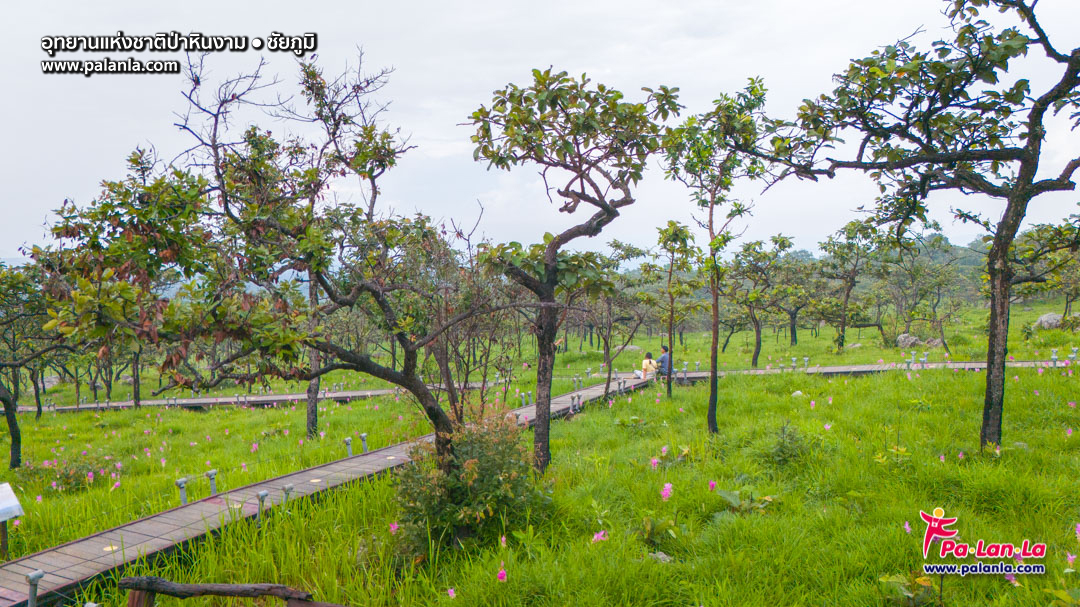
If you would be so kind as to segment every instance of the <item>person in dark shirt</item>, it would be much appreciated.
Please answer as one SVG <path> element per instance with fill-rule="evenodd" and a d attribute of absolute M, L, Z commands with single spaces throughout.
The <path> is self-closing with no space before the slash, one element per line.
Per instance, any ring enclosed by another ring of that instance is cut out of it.
<path fill-rule="evenodd" d="M 662 346 L 662 353 L 657 361 L 658 368 L 657 373 L 658 376 L 665 376 L 671 374 L 672 364 L 671 355 L 667 346 Z"/>

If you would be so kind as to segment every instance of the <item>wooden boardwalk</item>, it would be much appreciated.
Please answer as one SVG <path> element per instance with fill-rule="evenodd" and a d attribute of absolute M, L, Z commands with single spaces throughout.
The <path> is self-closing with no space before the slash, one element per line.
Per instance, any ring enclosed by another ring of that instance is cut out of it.
<path fill-rule="evenodd" d="M 281 476 L 209 497 L 33 554 L 0 565 L 0 607 L 20 607 L 27 604 L 29 590 L 26 575 L 38 569 L 46 573 L 39 583 L 37 596 L 40 604 L 63 600 L 88 582 L 115 569 L 215 532 L 231 522 L 256 516 L 259 506 L 257 495 L 265 490 L 268 494 L 263 507 L 268 510 L 281 504 L 285 500 L 284 486 L 292 485 L 291 499 L 298 499 L 373 476 L 408 462 L 411 443 L 399 443 L 394 445 Z M 553 417 L 567 415 L 578 396 L 585 403 L 603 398 L 603 383 L 553 398 L 551 408 Z M 513 409 L 521 424 L 532 424 L 535 420 L 535 405 Z M 637 389 L 648 383 L 630 378 L 625 385 L 626 390 Z M 416 440 L 431 440 L 431 433 Z"/>
<path fill-rule="evenodd" d="M 258 494 L 265 490 L 268 494 L 263 507 L 268 510 L 280 505 L 285 499 L 284 486 L 292 485 L 291 499 L 298 499 L 370 477 L 407 463 L 411 442 L 394 445 L 299 471 L 215 495 L 5 563 L 0 566 L 0 607 L 20 607 L 27 604 L 29 590 L 26 575 L 38 569 L 45 573 L 38 586 L 39 603 L 62 601 L 88 582 L 113 570 L 215 532 L 231 522 L 256 516 L 259 509 Z M 551 405 L 552 418 L 571 413 L 575 399 L 587 403 L 604 398 L 604 387 L 601 383 L 553 398 Z M 795 369 L 797 373 L 825 375 L 854 375 L 908 370 L 906 365 L 854 365 Z M 985 370 L 985 363 L 978 362 L 914 364 L 911 371 L 938 369 Z M 535 405 L 511 410 L 523 425 L 535 422 Z M 622 391 L 638 390 L 651 384 L 621 373 Z M 790 368 L 746 370 L 722 373 L 761 375 L 794 372 Z M 707 372 L 678 372 L 676 376 L 685 381 L 697 381 L 707 378 Z M 1010 363 L 1012 367 L 1050 366 L 1049 362 L 1027 361 Z M 297 397 L 302 395 L 280 395 L 276 398 Z M 416 440 L 431 440 L 430 434 Z M 612 389 L 618 388 L 618 382 L 613 380 Z"/>

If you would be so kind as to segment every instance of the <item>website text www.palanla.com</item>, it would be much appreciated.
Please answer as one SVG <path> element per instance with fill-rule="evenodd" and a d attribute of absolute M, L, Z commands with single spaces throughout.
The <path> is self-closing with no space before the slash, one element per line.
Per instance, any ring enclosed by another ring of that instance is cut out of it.
<path fill-rule="evenodd" d="M 985 563 L 981 562 L 958 564 L 949 563 L 923 564 L 923 572 L 927 575 L 954 575 L 1003 574 L 1026 575 L 1045 573 L 1045 565 L 1037 564 L 1014 564 L 1001 561 L 994 563 Z"/>
<path fill-rule="evenodd" d="M 123 59 L 118 61 L 108 58 L 93 60 L 41 60 L 42 73 L 72 74 L 83 74 L 87 76 L 106 73 L 121 74 L 150 74 L 154 73 L 171 74 L 180 73 L 181 65 L 179 61 L 171 60 L 154 60 L 142 61 L 132 58 Z"/>

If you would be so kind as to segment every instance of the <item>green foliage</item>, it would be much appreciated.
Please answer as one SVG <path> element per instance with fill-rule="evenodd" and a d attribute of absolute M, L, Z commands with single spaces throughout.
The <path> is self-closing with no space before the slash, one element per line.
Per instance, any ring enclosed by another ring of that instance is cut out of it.
<path fill-rule="evenodd" d="M 916 570 L 906 575 L 899 575 L 884 576 L 879 579 L 879 589 L 888 604 L 906 607 L 916 607 L 935 604 L 938 598 L 937 583 L 933 578 L 923 575 L 921 571 Z"/>
<path fill-rule="evenodd" d="M 787 421 L 780 428 L 777 434 L 776 440 L 771 449 L 769 455 L 772 462 L 778 466 L 784 466 L 801 458 L 807 452 L 807 446 L 800 432 Z"/>
<path fill-rule="evenodd" d="M 430 541 L 438 545 L 462 544 L 466 541 L 490 541 L 496 537 L 496 532 L 521 520 L 542 506 L 545 500 L 534 482 L 530 458 L 521 440 L 520 429 L 510 420 L 492 419 L 480 423 L 463 425 L 452 434 L 453 453 L 448 462 L 439 459 L 430 443 L 420 443 L 413 449 L 412 461 L 398 476 L 398 502 L 400 506 L 403 537 L 418 552 L 427 551 Z"/>

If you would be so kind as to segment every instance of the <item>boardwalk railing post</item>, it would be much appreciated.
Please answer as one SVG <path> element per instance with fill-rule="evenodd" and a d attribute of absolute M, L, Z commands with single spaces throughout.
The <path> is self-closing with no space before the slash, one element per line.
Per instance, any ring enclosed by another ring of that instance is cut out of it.
<path fill-rule="evenodd" d="M 352 441 L 351 437 L 346 437 L 344 440 L 346 447 L 348 456 L 351 457 L 353 456 L 352 445 Z"/>
<path fill-rule="evenodd" d="M 1052 366 L 1056 368 L 1057 367 L 1058 357 L 1058 349 L 1052 349 L 1052 353 L 1051 358 Z"/>
<path fill-rule="evenodd" d="M 287 503 L 289 499 L 290 495 L 294 488 L 294 484 L 287 484 L 282 487 L 284 498 L 283 503 Z"/>
<path fill-rule="evenodd" d="M 210 485 L 211 495 L 217 495 L 216 476 L 218 471 L 215 469 L 213 469 L 205 472 L 205 476 L 209 479 Z"/>
<path fill-rule="evenodd" d="M 188 501 L 187 499 L 186 488 L 187 478 L 185 477 L 177 480 L 175 483 L 179 490 L 181 502 L 182 505 L 187 505 Z"/>
<path fill-rule="evenodd" d="M 535 401 L 533 397 L 533 393 L 534 392 L 530 391 L 526 393 L 528 394 L 529 405 L 534 405 Z"/>
<path fill-rule="evenodd" d="M 268 490 L 261 490 L 257 494 L 259 505 L 257 514 L 256 525 L 261 527 L 261 516 L 264 506 L 265 501 L 268 496 Z"/>
<path fill-rule="evenodd" d="M 804 370 L 808 371 L 809 363 L 809 359 L 808 355 L 803 357 L 804 363 Z"/>
<path fill-rule="evenodd" d="M 696 372 L 700 372 L 700 365 L 701 365 L 700 361 L 696 361 L 695 364 L 695 370 Z"/>
<path fill-rule="evenodd" d="M 361 439 L 363 453 L 367 453 L 368 451 L 367 438 L 367 433 L 361 433 L 360 437 Z"/>
<path fill-rule="evenodd" d="M 38 569 L 24 576 L 29 587 L 27 607 L 37 607 L 38 584 L 45 574 L 43 570 Z"/>
<path fill-rule="evenodd" d="M 520 396 L 521 407 L 523 407 L 527 406 L 526 398 L 527 398 L 525 393 L 521 393 Z"/>
<path fill-rule="evenodd" d="M 688 381 L 688 362 L 684 360 L 683 365 L 683 379 L 684 383 Z"/>

